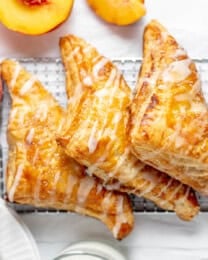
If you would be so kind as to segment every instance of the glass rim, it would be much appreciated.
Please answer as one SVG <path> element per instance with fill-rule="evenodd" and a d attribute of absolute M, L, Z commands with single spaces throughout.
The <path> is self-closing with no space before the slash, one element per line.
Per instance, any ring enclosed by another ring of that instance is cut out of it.
<path fill-rule="evenodd" d="M 101 260 L 110 260 L 110 259 L 103 256 L 97 254 L 93 252 L 86 252 L 79 250 L 72 250 L 71 252 L 67 252 L 66 254 L 66 252 L 59 256 L 54 259 L 54 260 L 58 260 L 65 259 L 63 258 L 70 256 L 68 257 L 73 256 L 90 256 L 95 257 Z"/>

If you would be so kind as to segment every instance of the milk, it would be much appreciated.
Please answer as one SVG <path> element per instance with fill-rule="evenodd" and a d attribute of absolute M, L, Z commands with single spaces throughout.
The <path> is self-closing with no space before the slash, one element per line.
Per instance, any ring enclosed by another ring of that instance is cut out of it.
<path fill-rule="evenodd" d="M 87 241 L 89 242 L 82 241 L 84 242 L 79 242 L 75 244 L 73 244 L 67 248 L 58 256 L 53 260 L 126 260 L 126 259 L 118 250 L 107 244 L 101 242 L 93 241 Z"/>

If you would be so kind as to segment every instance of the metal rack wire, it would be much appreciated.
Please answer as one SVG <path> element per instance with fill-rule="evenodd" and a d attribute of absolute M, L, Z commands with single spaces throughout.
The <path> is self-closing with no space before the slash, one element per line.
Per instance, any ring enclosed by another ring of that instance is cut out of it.
<path fill-rule="evenodd" d="M 62 63 L 60 59 L 52 58 L 33 58 L 29 59 L 21 59 L 19 60 L 22 64 L 25 67 L 32 73 L 36 75 L 44 85 L 56 98 L 62 106 L 66 106 L 65 83 L 65 78 Z M 10 109 L 10 100 L 9 95 L 5 87 L 4 90 L 4 96 L 3 101 L 1 105 L 0 124 L 0 138 L 1 142 L 0 151 L 0 196 L 4 198 L 5 192 L 5 170 L 6 166 L 8 149 L 6 139 L 6 131 L 9 111 Z M 136 81 L 138 72 L 141 64 L 141 60 L 137 59 L 114 59 L 114 63 L 118 66 L 124 75 L 127 82 L 133 91 Z M 139 198 L 133 195 L 131 196 L 133 207 L 135 212 L 156 213 L 166 212 L 158 207 L 153 203 L 142 198 Z M 208 60 L 199 60 L 195 60 L 198 69 L 200 73 L 203 84 L 203 89 L 206 100 L 208 100 Z M 59 213 L 64 211 L 59 211 L 48 209 L 42 209 L 24 205 L 19 205 L 11 202 L 11 206 L 16 210 L 21 213 L 29 213 L 33 212 L 46 213 L 55 212 Z M 198 196 L 201 206 L 201 212 L 208 212 L 208 198 Z"/>

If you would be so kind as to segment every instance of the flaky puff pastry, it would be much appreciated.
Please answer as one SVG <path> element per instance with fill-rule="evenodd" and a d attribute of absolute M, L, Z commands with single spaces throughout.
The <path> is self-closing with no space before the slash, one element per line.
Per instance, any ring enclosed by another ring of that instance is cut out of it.
<path fill-rule="evenodd" d="M 169 34 L 165 28 L 156 21 L 152 21 L 145 29 L 144 38 L 144 58 L 141 70 L 139 75 L 136 95 L 132 105 L 132 125 L 131 138 L 133 150 L 137 157 L 146 163 L 162 171 L 166 172 L 173 177 L 190 186 L 202 193 L 208 195 L 208 109 L 202 94 L 199 76 L 194 63 L 187 55 L 183 48 L 181 48 L 174 38 Z"/>
<path fill-rule="evenodd" d="M 97 218 L 105 223 L 117 239 L 122 239 L 132 230 L 134 220 L 130 202 L 127 196 L 119 192 L 107 191 L 95 178 L 86 176 L 84 168 L 66 155 L 63 150 L 57 143 L 55 137 L 59 132 L 65 116 L 65 112 L 51 95 L 43 87 L 40 82 L 21 67 L 18 63 L 9 60 L 3 62 L 1 66 L 3 79 L 6 81 L 12 100 L 12 105 L 8 127 L 9 155 L 6 180 L 8 197 L 9 201 L 33 205 L 39 207 L 46 207 L 72 211 Z"/>
<path fill-rule="evenodd" d="M 95 175 L 108 184 L 112 184 L 119 181 L 121 186 L 113 185 L 113 188 L 122 190 L 142 196 L 151 200 L 161 207 L 165 209 L 176 211 L 179 217 L 186 220 L 190 220 L 198 211 L 198 204 L 194 192 L 188 187 L 160 172 L 140 162 L 135 156 L 130 153 L 130 147 L 128 138 L 129 116 L 129 108 L 131 101 L 131 92 L 122 75 L 113 63 L 98 53 L 97 50 L 80 38 L 73 36 L 67 36 L 60 39 L 60 44 L 62 56 L 66 71 L 66 79 L 67 83 L 66 88 L 69 99 L 68 108 L 68 113 L 59 138 L 57 139 L 65 149 L 66 153 L 80 163 L 88 167 L 88 173 Z"/>

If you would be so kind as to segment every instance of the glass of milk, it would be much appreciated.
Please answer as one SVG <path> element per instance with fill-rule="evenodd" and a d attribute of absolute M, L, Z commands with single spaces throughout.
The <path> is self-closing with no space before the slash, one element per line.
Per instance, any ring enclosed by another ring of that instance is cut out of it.
<path fill-rule="evenodd" d="M 107 244 L 101 242 L 93 241 L 82 241 L 84 242 L 79 242 L 71 245 L 67 248 L 58 256 L 53 260 L 126 260 L 126 259 L 118 250 Z"/>

